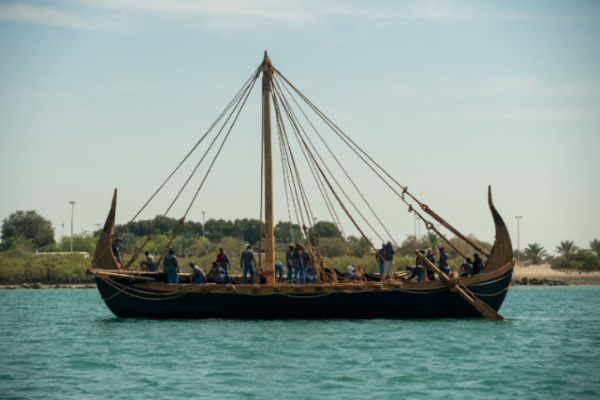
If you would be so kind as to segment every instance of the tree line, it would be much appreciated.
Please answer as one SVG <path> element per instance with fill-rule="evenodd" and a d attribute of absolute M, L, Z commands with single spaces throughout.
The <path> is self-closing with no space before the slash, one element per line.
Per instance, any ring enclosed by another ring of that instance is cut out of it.
<path fill-rule="evenodd" d="M 211 261 L 220 247 L 224 248 L 234 260 L 248 244 L 258 251 L 261 235 L 264 241 L 265 226 L 256 219 L 238 219 L 234 220 L 212 219 L 204 223 L 188 221 L 170 245 L 176 249 L 179 258 Z M 0 278 L 2 274 L 3 259 L 15 261 L 15 253 L 22 257 L 29 252 L 70 252 L 71 237 L 63 236 L 54 241 L 54 230 L 50 222 L 34 211 L 17 211 L 2 221 L 0 252 Z M 344 237 L 334 222 L 320 221 L 305 230 L 313 246 L 317 245 L 322 256 L 335 267 L 344 268 L 347 264 L 360 263 L 367 272 L 376 272 L 377 268 L 371 243 L 379 249 L 381 242 L 354 236 Z M 538 243 L 529 244 L 519 255 L 515 249 L 515 257 L 519 257 L 527 264 L 551 263 L 552 268 L 563 271 L 580 273 L 600 270 L 600 242 L 595 238 L 589 244 L 589 248 L 580 248 L 571 241 L 563 241 L 555 249 L 557 256 L 551 255 Z M 152 234 L 152 240 L 143 248 L 158 256 L 163 253 L 179 223 L 177 219 L 165 218 L 159 226 L 160 217 L 154 219 L 135 221 L 126 230 L 124 225 L 116 225 L 115 233 L 122 241 L 122 250 L 125 261 L 139 250 L 146 237 Z M 458 269 L 462 264 L 463 258 L 453 247 L 469 257 L 474 253 L 473 249 L 456 236 L 449 239 L 453 246 L 445 245 L 439 236 L 431 231 L 422 236 L 407 235 L 403 241 L 394 245 L 397 251 L 397 268 L 414 264 L 414 250 L 445 248 L 448 252 L 451 268 Z M 306 245 L 301 226 L 280 220 L 274 228 L 275 250 L 279 257 L 283 258 L 289 244 L 300 243 Z M 86 252 L 93 256 L 100 231 L 83 232 L 73 235 L 73 251 Z M 469 239 L 490 253 L 493 244 L 478 239 L 470 234 Z M 79 262 L 90 265 L 88 260 L 72 258 L 64 261 L 69 265 Z M 56 266 L 52 263 L 50 273 L 56 275 Z M 78 277 L 86 267 L 77 267 Z M 39 274 L 43 267 L 32 268 Z M 35 259 L 31 265 L 41 263 Z"/>

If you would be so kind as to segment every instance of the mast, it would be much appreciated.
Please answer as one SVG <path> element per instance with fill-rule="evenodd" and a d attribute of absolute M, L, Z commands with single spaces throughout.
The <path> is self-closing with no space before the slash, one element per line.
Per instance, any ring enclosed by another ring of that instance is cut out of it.
<path fill-rule="evenodd" d="M 266 261 L 266 283 L 275 283 L 274 258 L 274 223 L 273 200 L 273 183 L 272 160 L 271 129 L 271 115 L 270 110 L 271 106 L 270 102 L 271 98 L 271 79 L 273 68 L 266 50 L 265 52 L 262 67 L 263 72 L 262 107 L 263 144 L 264 152 L 265 209 Z"/>

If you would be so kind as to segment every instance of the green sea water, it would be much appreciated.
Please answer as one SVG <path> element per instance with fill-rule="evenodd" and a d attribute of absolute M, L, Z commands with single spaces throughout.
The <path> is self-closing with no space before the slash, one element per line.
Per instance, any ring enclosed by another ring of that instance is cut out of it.
<path fill-rule="evenodd" d="M 509 292 L 501 312 L 507 319 L 498 323 L 479 319 L 457 320 L 337 320 L 309 321 L 172 320 L 168 321 L 118 319 L 107 309 L 96 290 L 1 290 L 0 298 L 0 398 L 55 399 L 168 399 L 191 398 L 224 399 L 401 399 L 496 399 L 501 398 L 546 399 L 600 398 L 600 287 L 513 287 Z"/>

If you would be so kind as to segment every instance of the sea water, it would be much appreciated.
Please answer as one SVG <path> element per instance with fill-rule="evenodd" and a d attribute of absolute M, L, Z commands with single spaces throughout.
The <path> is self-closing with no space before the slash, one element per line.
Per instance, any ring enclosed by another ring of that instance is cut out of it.
<path fill-rule="evenodd" d="M 402 320 L 250 320 L 172 320 L 118 319 L 107 309 L 96 290 L 1 290 L 0 297 L 0 398 L 57 399 L 168 399 L 191 398 L 223 399 L 400 399 L 461 399 L 504 398 L 551 399 L 600 398 L 600 287 L 515 287 L 510 289 L 501 312 L 507 320 L 495 322 L 482 319 Z"/>

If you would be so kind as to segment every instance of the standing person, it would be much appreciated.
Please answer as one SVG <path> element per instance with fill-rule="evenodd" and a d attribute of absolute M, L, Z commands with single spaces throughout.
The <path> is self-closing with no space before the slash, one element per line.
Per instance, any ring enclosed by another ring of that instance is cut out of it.
<path fill-rule="evenodd" d="M 190 262 L 188 267 L 192 268 L 193 272 L 191 278 L 191 283 L 194 284 L 201 284 L 206 283 L 206 276 L 203 270 L 195 264 L 192 262 Z"/>
<path fill-rule="evenodd" d="M 302 264 L 304 269 L 304 273 L 306 276 L 308 268 L 312 265 L 312 257 L 310 253 L 306 251 L 305 247 L 301 245 L 302 253 Z"/>
<path fill-rule="evenodd" d="M 255 282 L 255 275 L 254 266 L 256 265 L 256 261 L 250 245 L 247 245 L 246 249 L 242 252 L 240 260 L 240 265 L 243 270 L 243 283 L 248 285 L 247 274 L 250 273 L 251 279 L 251 283 L 254 284 Z"/>
<path fill-rule="evenodd" d="M 426 249 L 426 259 L 430 261 L 432 265 L 435 265 L 435 255 L 431 248 Z M 430 265 L 427 265 L 427 277 L 429 281 L 435 281 L 435 271 L 428 266 Z"/>
<path fill-rule="evenodd" d="M 293 280 L 296 284 L 298 275 L 300 275 L 300 283 L 306 283 L 304 275 L 304 270 L 302 256 L 302 247 L 297 243 L 293 250 L 292 255 L 292 260 L 294 267 L 294 273 Z"/>
<path fill-rule="evenodd" d="M 439 263 L 438 265 L 440 270 L 446 274 L 446 275 L 450 274 L 451 270 L 448 265 L 448 255 L 446 250 L 442 247 L 438 248 L 439 254 Z"/>
<path fill-rule="evenodd" d="M 383 254 L 385 250 L 386 244 L 384 241 L 382 244 L 382 248 L 376 252 L 375 257 L 379 267 L 380 280 L 383 280 L 384 266 L 384 261 Z"/>
<path fill-rule="evenodd" d="M 385 248 L 383 249 L 384 267 L 384 272 L 381 278 L 382 281 L 385 281 L 385 277 L 389 275 L 389 279 L 394 279 L 394 256 L 395 252 L 392 246 L 392 242 L 388 241 Z"/>
<path fill-rule="evenodd" d="M 149 251 L 145 251 L 146 258 L 147 262 L 148 271 L 151 272 L 155 272 L 156 270 L 156 263 L 154 257 L 151 255 L 150 255 Z"/>
<path fill-rule="evenodd" d="M 214 282 L 218 284 L 222 284 L 224 283 L 225 271 L 217 262 L 213 262 L 212 267 L 210 271 L 208 276 L 212 278 L 213 282 Z"/>
<path fill-rule="evenodd" d="M 217 256 L 217 262 L 225 272 L 225 276 L 229 284 L 233 283 L 228 272 L 230 265 L 230 260 L 228 256 L 221 247 Z"/>
<path fill-rule="evenodd" d="M 473 274 L 473 264 L 471 258 L 466 258 L 463 263 L 463 267 L 466 273 L 466 276 L 472 276 Z"/>
<path fill-rule="evenodd" d="M 473 267 L 473 273 L 476 274 L 481 274 L 483 271 L 483 260 L 480 258 L 478 253 L 474 253 L 473 258 L 474 256 Z"/>
<path fill-rule="evenodd" d="M 279 284 L 282 281 L 284 273 L 283 265 L 280 261 L 276 261 L 275 266 L 275 278 L 278 282 Z"/>
<path fill-rule="evenodd" d="M 287 282 L 289 285 L 292 281 L 293 261 L 293 255 L 294 245 L 290 244 L 289 247 L 288 252 L 286 252 L 286 257 L 287 277 Z"/>
<path fill-rule="evenodd" d="M 418 277 L 417 282 L 423 282 L 424 280 L 424 264 L 421 258 L 417 256 L 416 259 L 416 266 L 418 274 Z M 419 250 L 420 253 L 424 256 L 425 256 L 425 251 L 423 250 Z"/>
<path fill-rule="evenodd" d="M 118 264 L 121 264 L 121 260 L 120 259 L 121 255 L 120 252 L 122 244 L 122 243 L 121 239 L 116 239 L 113 244 L 112 247 L 113 254 Z"/>
<path fill-rule="evenodd" d="M 163 264 L 163 272 L 167 272 L 167 283 L 172 284 L 178 284 L 178 274 L 180 271 L 177 258 L 175 255 L 175 249 L 171 248 L 168 252 L 164 259 Z"/>

